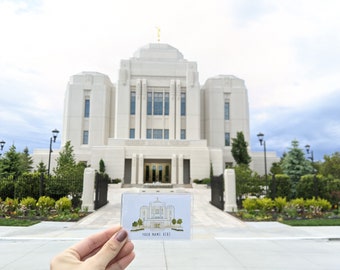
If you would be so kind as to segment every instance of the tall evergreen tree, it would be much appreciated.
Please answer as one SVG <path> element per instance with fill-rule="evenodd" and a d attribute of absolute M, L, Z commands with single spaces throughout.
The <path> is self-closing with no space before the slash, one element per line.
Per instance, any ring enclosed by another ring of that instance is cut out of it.
<path fill-rule="evenodd" d="M 36 170 L 37 172 L 41 173 L 45 173 L 47 172 L 47 168 L 43 161 L 42 161 L 37 165 Z"/>
<path fill-rule="evenodd" d="M 53 170 L 56 176 L 62 177 L 69 176 L 72 172 L 76 165 L 75 156 L 74 157 L 73 147 L 70 141 L 67 141 L 63 149 L 59 152 L 59 156 L 57 159 L 57 165 L 55 169 Z"/>
<path fill-rule="evenodd" d="M 29 151 L 27 147 L 26 146 L 22 153 L 20 153 L 20 169 L 21 173 L 28 172 L 30 172 L 32 169 L 33 160 L 29 153 Z"/>
<path fill-rule="evenodd" d="M 76 163 L 75 156 L 73 151 L 73 147 L 70 141 L 67 141 L 63 149 L 59 152 L 59 156 L 57 159 L 57 164 L 55 170 L 54 168 L 55 177 L 48 181 L 47 187 L 48 191 L 54 197 L 60 196 L 71 195 L 74 204 L 78 204 L 81 196 L 83 183 L 83 178 L 84 170 L 86 166 L 83 162 Z"/>
<path fill-rule="evenodd" d="M 293 186 L 297 184 L 297 183 L 303 175 L 309 174 L 313 173 L 313 168 L 311 165 L 310 161 L 306 159 L 305 155 L 303 150 L 299 148 L 299 143 L 297 140 L 293 140 L 291 143 L 292 146 L 284 157 L 282 161 L 282 168 L 283 172 L 289 176 L 293 183 Z"/>
<path fill-rule="evenodd" d="M 21 154 L 16 151 L 16 148 L 13 144 L 6 153 L 2 156 L 0 166 L 0 175 L 3 177 L 13 176 L 15 180 L 22 173 L 20 170 L 21 162 L 20 155 Z"/>
<path fill-rule="evenodd" d="M 232 138 L 232 147 L 231 152 L 233 157 L 235 161 L 238 165 L 244 165 L 249 166 L 251 159 L 250 155 L 248 153 L 248 148 L 247 150 L 248 144 L 245 140 L 243 132 L 237 132 L 237 136 L 236 138 Z"/>

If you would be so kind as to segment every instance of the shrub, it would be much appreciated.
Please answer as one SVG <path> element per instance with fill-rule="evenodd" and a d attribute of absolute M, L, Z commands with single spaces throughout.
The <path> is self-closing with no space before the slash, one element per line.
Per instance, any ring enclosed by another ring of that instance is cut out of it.
<path fill-rule="evenodd" d="M 27 208 L 27 209 L 31 209 L 32 210 L 36 208 L 36 203 L 37 203 L 36 199 L 35 199 L 31 197 L 27 197 L 23 199 L 20 202 L 21 206 L 23 206 Z"/>
<path fill-rule="evenodd" d="M 15 191 L 14 185 L 14 181 L 12 176 L 10 176 L 6 178 L 2 178 L 0 182 L 0 198 L 4 199 L 8 197 L 11 198 L 15 197 L 14 196 L 14 189 Z"/>
<path fill-rule="evenodd" d="M 47 196 L 44 196 L 40 197 L 37 203 L 37 206 L 39 210 L 41 215 L 45 215 L 48 214 L 48 211 L 55 206 L 55 200 Z"/>
<path fill-rule="evenodd" d="M 310 199 L 314 197 L 313 196 L 325 198 L 329 198 L 328 183 L 328 179 L 320 175 L 304 175 L 297 184 L 296 187 L 296 192 L 298 197 L 302 197 L 306 199 Z"/>
<path fill-rule="evenodd" d="M 255 198 L 245 198 L 247 199 L 243 200 L 242 204 L 243 208 L 249 212 L 251 212 L 259 209 L 258 202 L 257 204 L 257 199 Z"/>
<path fill-rule="evenodd" d="M 72 206 L 72 202 L 69 198 L 65 197 L 64 197 L 60 198 L 60 199 L 56 201 L 55 206 L 55 207 L 58 212 L 69 211 L 71 210 Z"/>
<path fill-rule="evenodd" d="M 303 211 L 305 206 L 305 202 L 303 198 L 298 198 L 291 200 L 289 203 L 289 205 L 295 207 L 299 212 L 299 210 Z"/>
<path fill-rule="evenodd" d="M 286 198 L 284 197 L 285 198 L 280 197 L 276 197 L 278 198 L 275 198 L 274 203 L 276 210 L 278 213 L 282 213 L 283 211 L 283 210 L 287 204 Z"/>
<path fill-rule="evenodd" d="M 203 180 L 202 178 L 202 183 L 205 184 L 210 184 L 211 183 L 211 179 L 209 178 L 204 178 Z"/>
<path fill-rule="evenodd" d="M 19 204 L 18 200 L 16 199 L 12 199 L 7 197 L 5 201 L 4 202 L 5 207 L 7 207 L 7 210 L 11 212 L 15 211 L 17 208 Z"/>
<path fill-rule="evenodd" d="M 117 184 L 122 182 L 122 180 L 118 178 L 114 178 L 116 179 L 112 179 L 111 182 L 113 184 Z"/>
<path fill-rule="evenodd" d="M 270 186 L 269 193 L 271 197 L 285 197 L 290 198 L 291 196 L 291 192 L 292 184 L 290 179 L 288 175 L 284 174 L 277 174 L 273 176 L 273 177 L 270 181 Z"/>
<path fill-rule="evenodd" d="M 331 207 L 332 207 L 330 202 L 324 199 L 318 198 L 319 199 L 312 198 L 314 199 L 310 199 L 306 200 L 305 204 L 306 208 L 310 208 L 308 209 L 315 208 L 319 208 L 321 212 L 322 211 L 327 211 L 331 209 Z"/>
<path fill-rule="evenodd" d="M 267 198 L 260 198 L 262 199 L 257 199 L 257 203 L 260 211 L 264 211 L 267 212 L 273 210 L 274 206 L 275 206 L 273 201 L 271 200 L 273 199 Z"/>
<path fill-rule="evenodd" d="M 205 178 L 203 179 L 194 179 L 193 182 L 197 184 L 204 184 L 209 185 L 211 183 L 211 179 L 209 178 Z"/>
<path fill-rule="evenodd" d="M 46 187 L 45 194 L 50 197 L 56 200 L 62 197 L 66 196 L 70 193 L 69 182 L 68 184 L 69 179 L 56 178 L 55 176 L 51 176 L 46 182 Z"/>
<path fill-rule="evenodd" d="M 23 173 L 15 182 L 15 194 L 16 198 L 23 199 L 21 198 L 29 197 L 38 198 L 39 196 L 39 189 L 41 178 L 40 180 L 41 176 L 40 173 Z"/>

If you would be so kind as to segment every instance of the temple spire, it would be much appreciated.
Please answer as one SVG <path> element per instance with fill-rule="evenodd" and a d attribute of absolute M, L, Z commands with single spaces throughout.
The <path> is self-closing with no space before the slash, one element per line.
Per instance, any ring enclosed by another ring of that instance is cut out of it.
<path fill-rule="evenodd" d="M 157 31 L 157 40 L 159 44 L 160 41 L 160 28 L 158 27 L 156 27 Z"/>

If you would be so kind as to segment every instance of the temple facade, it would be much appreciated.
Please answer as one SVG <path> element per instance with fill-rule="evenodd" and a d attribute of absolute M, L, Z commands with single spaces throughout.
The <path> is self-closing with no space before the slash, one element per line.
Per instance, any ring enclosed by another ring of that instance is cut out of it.
<path fill-rule="evenodd" d="M 70 140 L 77 160 L 85 162 L 89 166 L 98 169 L 100 160 L 104 160 L 106 171 L 110 177 L 121 179 L 124 185 L 141 185 L 147 183 L 167 183 L 175 185 L 191 185 L 195 179 L 209 178 L 211 167 L 215 175 L 222 174 L 226 166 L 235 164 L 231 152 L 231 142 L 238 132 L 242 131 L 246 141 L 250 143 L 248 93 L 243 80 L 231 75 L 220 75 L 208 79 L 202 86 L 199 82 L 199 75 L 196 62 L 186 60 L 179 50 L 167 44 L 157 43 L 140 48 L 130 59 L 121 61 L 118 82 L 114 85 L 107 75 L 96 72 L 84 72 L 71 76 L 66 88 L 61 146 Z M 253 159 L 252 168 L 261 172 L 263 165 L 263 154 L 252 154 L 249 147 L 249 152 Z M 33 155 L 34 163 L 47 162 L 48 150 L 36 150 Z M 274 153 L 267 153 L 268 164 L 278 159 Z M 59 151 L 55 150 L 52 154 L 52 168 Z"/>

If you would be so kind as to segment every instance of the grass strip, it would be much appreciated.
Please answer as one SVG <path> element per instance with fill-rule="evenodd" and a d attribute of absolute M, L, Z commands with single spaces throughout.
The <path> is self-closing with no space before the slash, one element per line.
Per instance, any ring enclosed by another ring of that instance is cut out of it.
<path fill-rule="evenodd" d="M 299 219 L 301 220 L 298 219 L 294 220 L 285 220 L 281 221 L 281 223 L 292 226 L 340 226 L 340 219 Z"/>
<path fill-rule="evenodd" d="M 34 225 L 40 222 L 39 220 L 32 220 L 24 219 L 6 218 L 0 218 L 0 226 L 21 226 L 26 227 Z"/>

